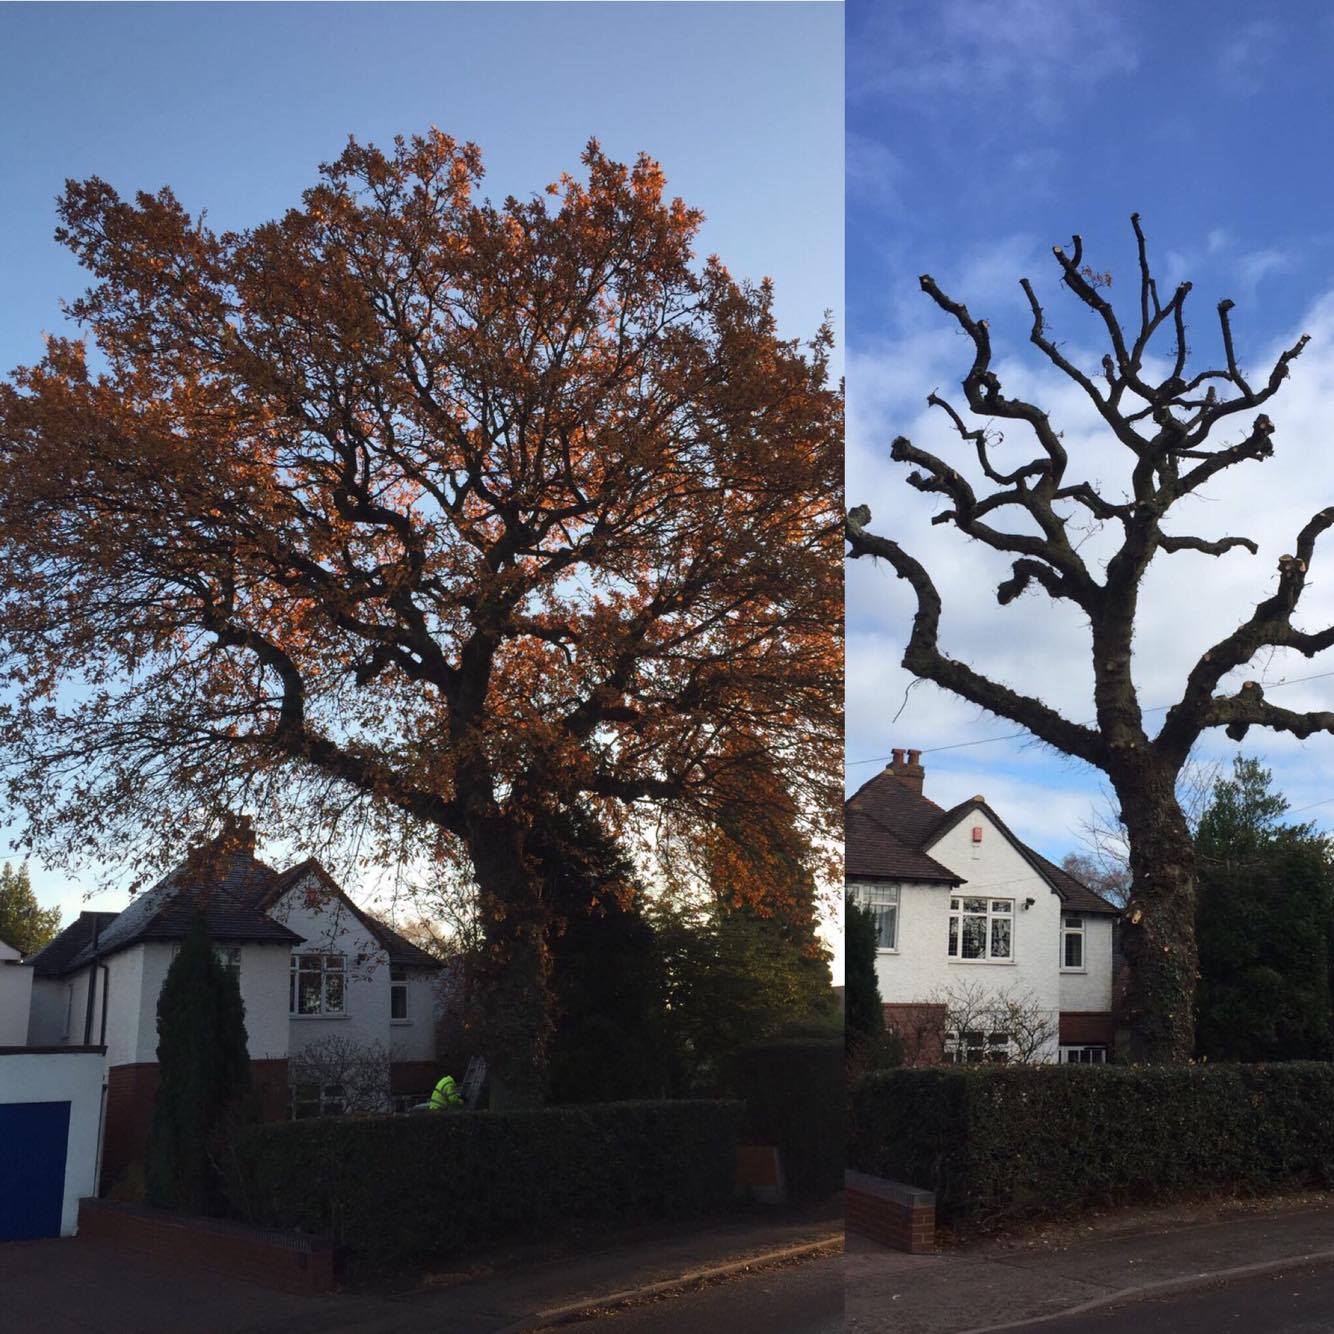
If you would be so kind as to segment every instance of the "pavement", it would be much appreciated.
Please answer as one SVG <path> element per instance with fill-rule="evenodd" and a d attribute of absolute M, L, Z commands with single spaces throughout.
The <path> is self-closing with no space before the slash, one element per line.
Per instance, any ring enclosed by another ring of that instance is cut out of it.
<path fill-rule="evenodd" d="M 842 1198 L 814 1210 L 747 1214 L 691 1228 L 640 1230 L 623 1244 L 605 1236 L 582 1251 L 533 1261 L 497 1263 L 489 1271 L 434 1275 L 409 1291 L 308 1294 L 282 1292 L 218 1274 L 116 1250 L 100 1241 L 76 1238 L 0 1244 L 0 1279 L 5 1327 L 41 1329 L 46 1334 L 75 1334 L 112 1330 L 119 1334 L 357 1334 L 510 1334 L 572 1323 L 583 1313 L 607 1313 L 678 1293 L 702 1289 L 717 1280 L 747 1278 L 766 1269 L 836 1252 L 842 1245 Z"/>
<path fill-rule="evenodd" d="M 578 1319 L 560 1327 L 561 1334 L 716 1334 L 720 1331 L 762 1331 L 766 1334 L 842 1334 L 844 1317 L 843 1265 L 838 1253 L 760 1267 L 720 1282 L 700 1284 L 660 1299 L 636 1303 L 610 1313 L 599 1311 L 588 1319 Z"/>
<path fill-rule="evenodd" d="M 1231 1283 L 1258 1281 L 1334 1264 L 1334 1204 L 1197 1223 L 1185 1223 L 1129 1232 L 1080 1236 L 1073 1228 L 1018 1240 L 999 1240 L 915 1256 L 886 1250 L 850 1233 L 845 1252 L 846 1328 L 854 1334 L 983 1334 L 1023 1328 L 1042 1334 L 1077 1328 L 1101 1329 L 1094 1317 L 1125 1306 L 1129 1323 L 1145 1310 L 1145 1302 L 1161 1302 Z M 1328 1324 L 1311 1328 L 1334 1328 L 1334 1307 Z M 1269 1329 L 1264 1323 L 1238 1327 Z"/>

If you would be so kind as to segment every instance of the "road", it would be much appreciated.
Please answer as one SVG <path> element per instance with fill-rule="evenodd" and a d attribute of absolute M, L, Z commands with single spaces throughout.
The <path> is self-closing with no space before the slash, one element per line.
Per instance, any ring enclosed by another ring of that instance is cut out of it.
<path fill-rule="evenodd" d="M 563 1326 L 562 1330 L 593 1334 L 716 1334 L 719 1330 L 738 1334 L 761 1330 L 769 1334 L 843 1334 L 843 1260 L 838 1254 L 765 1269 L 662 1299 Z"/>
<path fill-rule="evenodd" d="M 1304 1267 L 1285 1273 L 1246 1280 L 1165 1299 L 1137 1302 L 1103 1312 L 1043 1322 L 1033 1327 L 1036 1334 L 1229 1334 L 1329 1334 L 1334 1331 L 1334 1265 Z"/>

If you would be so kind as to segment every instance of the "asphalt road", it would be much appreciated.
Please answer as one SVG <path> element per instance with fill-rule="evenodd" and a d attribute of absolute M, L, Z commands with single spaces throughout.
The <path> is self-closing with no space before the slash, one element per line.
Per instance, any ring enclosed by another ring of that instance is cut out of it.
<path fill-rule="evenodd" d="M 591 1334 L 716 1334 L 720 1331 L 743 1334 L 748 1331 L 764 1331 L 768 1334 L 842 1334 L 844 1305 L 842 1256 L 834 1255 L 769 1268 L 562 1327 Z"/>
<path fill-rule="evenodd" d="M 1334 1334 L 1334 1266 L 1317 1266 L 1233 1283 L 1165 1299 L 1138 1302 L 1101 1312 L 1043 1322 L 1033 1328 L 1041 1334 Z"/>

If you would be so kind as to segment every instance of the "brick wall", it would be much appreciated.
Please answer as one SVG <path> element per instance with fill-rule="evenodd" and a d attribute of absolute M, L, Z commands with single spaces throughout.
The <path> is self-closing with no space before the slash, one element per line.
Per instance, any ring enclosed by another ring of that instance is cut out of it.
<path fill-rule="evenodd" d="M 934 1251 L 935 1219 L 934 1195 L 930 1192 L 850 1170 L 845 1173 L 845 1228 L 889 1248 L 916 1254 Z"/>
<path fill-rule="evenodd" d="M 440 1067 L 433 1061 L 405 1061 L 391 1063 L 390 1076 L 391 1094 L 430 1093 L 443 1074 L 450 1073 L 461 1083 L 463 1071 Z"/>
<path fill-rule="evenodd" d="M 1072 1012 L 1062 1011 L 1059 1016 L 1059 1042 L 1063 1045 L 1082 1045 L 1105 1044 L 1110 1048 L 1114 1044 L 1115 1028 L 1113 1015 L 1109 1012 Z"/>
<path fill-rule="evenodd" d="M 331 1239 L 252 1227 L 220 1220 L 198 1218 L 137 1206 L 84 1198 L 80 1203 L 78 1236 L 102 1241 L 122 1250 L 154 1256 L 178 1264 L 207 1269 L 275 1287 L 308 1291 L 328 1291 L 334 1287 L 334 1248 Z"/>
<path fill-rule="evenodd" d="M 898 1034 L 903 1044 L 905 1066 L 923 1066 L 937 1064 L 942 1061 L 946 1010 L 945 1004 L 915 1003 L 885 1003 L 883 1007 L 886 1030 Z"/>
<path fill-rule="evenodd" d="M 144 1162 L 158 1079 L 158 1066 L 156 1062 L 112 1066 L 108 1071 L 100 1190 L 105 1192 L 131 1167 Z M 256 1060 L 251 1062 L 251 1077 L 259 1098 L 262 1115 L 267 1120 L 286 1120 L 289 1108 L 286 1060 Z"/>

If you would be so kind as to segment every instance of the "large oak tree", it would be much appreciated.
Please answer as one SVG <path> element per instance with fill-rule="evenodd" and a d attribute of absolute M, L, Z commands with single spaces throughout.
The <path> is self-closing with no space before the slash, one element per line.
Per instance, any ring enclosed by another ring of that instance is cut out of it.
<path fill-rule="evenodd" d="M 542 875 L 525 848 L 535 824 L 571 804 L 588 803 L 614 837 L 651 822 L 649 843 L 664 855 L 691 856 L 750 773 L 775 774 L 816 839 L 833 827 L 841 740 L 840 390 L 829 382 L 827 329 L 805 347 L 777 336 L 769 284 L 746 285 L 692 252 L 701 214 L 666 194 L 657 163 L 616 164 L 590 143 L 581 172 L 528 199 L 480 200 L 480 153 L 434 130 L 383 151 L 353 142 L 285 216 L 247 230 L 217 233 L 166 190 L 125 200 L 100 179 L 67 184 L 57 236 L 92 274 L 92 287 L 69 308 L 91 340 L 49 339 L 45 358 L 0 385 L 0 639 L 8 688 L 0 718 L 0 758 L 32 841 L 52 858 L 166 847 L 178 828 L 243 803 L 273 832 L 299 839 L 368 831 L 404 856 L 460 857 L 475 878 L 498 983 L 489 999 L 492 1069 L 503 1097 L 527 1103 L 541 1098 L 549 1017 Z"/>
<path fill-rule="evenodd" d="M 908 484 L 944 504 L 933 520 L 1012 558 L 1011 574 L 997 588 L 998 601 L 1007 605 L 1030 588 L 1078 607 L 1088 620 L 1096 721 L 1086 725 L 950 656 L 940 644 L 942 600 L 929 571 L 890 536 L 873 533 L 865 505 L 850 510 L 845 531 L 853 557 L 883 558 L 912 589 L 917 603 L 902 663 L 909 671 L 1025 728 L 1046 745 L 1105 771 L 1120 805 L 1133 882 L 1122 920 L 1122 942 L 1131 970 L 1127 1012 L 1135 1058 L 1154 1061 L 1185 1060 L 1194 1046 L 1192 1003 L 1196 977 L 1194 851 L 1176 785 L 1194 745 L 1207 729 L 1222 727 L 1237 741 L 1256 725 L 1304 736 L 1334 729 L 1334 712 L 1296 712 L 1269 702 L 1254 680 L 1229 693 L 1223 679 L 1269 648 L 1295 649 L 1309 657 L 1334 643 L 1334 626 L 1306 631 L 1293 624 L 1317 540 L 1334 522 L 1334 508 L 1321 509 L 1296 535 L 1291 553 L 1280 558 L 1276 589 L 1199 657 L 1157 733 L 1150 734 L 1132 674 L 1132 648 L 1142 582 L 1153 558 L 1188 551 L 1217 557 L 1258 547 L 1246 536 L 1207 537 L 1182 532 L 1173 522 L 1180 504 L 1224 470 L 1271 457 L 1274 427 L 1261 408 L 1278 392 L 1308 338 L 1283 351 L 1263 381 L 1244 374 L 1234 347 L 1230 299 L 1217 306 L 1223 365 L 1189 369 L 1185 304 L 1192 285 L 1185 281 L 1163 301 L 1151 268 L 1138 215 L 1131 219 L 1138 246 L 1137 310 L 1125 326 L 1105 295 L 1106 279 L 1085 264 L 1081 238 L 1053 250 L 1062 285 L 1095 316 L 1109 347 L 1097 371 L 1078 365 L 1055 338 L 1030 280 L 1020 280 L 1031 311 L 1030 341 L 1057 370 L 1080 388 L 1124 453 L 1129 476 L 1124 494 L 1097 488 L 1080 476 L 1080 460 L 1069 458 L 1061 433 L 1041 406 L 1007 394 L 994 368 L 990 327 L 924 275 L 920 287 L 971 343 L 972 361 L 962 381 L 965 407 L 984 424 L 974 425 L 934 392 L 927 401 L 946 413 L 968 455 L 976 487 L 961 468 L 899 436 L 890 447 L 892 459 L 912 466 Z M 1023 427 L 1034 442 L 1033 456 L 1013 468 L 998 464 L 992 422 Z M 1090 522 L 1108 526 L 1121 542 L 1102 569 L 1094 568 L 1079 548 Z M 1151 347 L 1161 334 L 1168 340 L 1164 360 Z"/>

